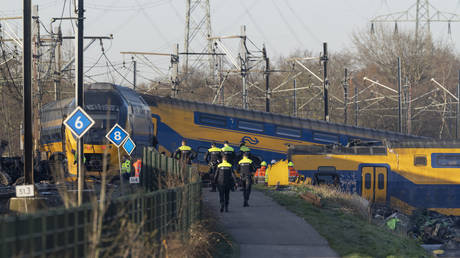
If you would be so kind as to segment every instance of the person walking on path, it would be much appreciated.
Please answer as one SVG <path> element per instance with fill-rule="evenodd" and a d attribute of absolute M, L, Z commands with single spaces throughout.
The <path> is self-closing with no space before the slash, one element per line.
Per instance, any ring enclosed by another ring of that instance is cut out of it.
<path fill-rule="evenodd" d="M 208 149 L 205 155 L 205 161 L 207 162 L 209 166 L 209 170 L 208 174 L 211 182 L 211 192 L 216 192 L 216 184 L 215 184 L 213 179 L 218 165 L 221 161 L 222 157 L 221 153 L 221 149 L 216 147 L 216 145 L 213 141 L 211 144 L 211 148 Z"/>
<path fill-rule="evenodd" d="M 252 182 L 253 178 L 253 175 L 256 169 L 254 165 L 252 160 L 248 158 L 249 154 L 244 152 L 243 157 L 240 161 L 239 161 L 237 166 L 237 170 L 241 177 L 242 186 L 243 190 L 244 204 L 243 203 L 244 208 L 249 206 L 248 202 L 251 191 Z"/>
<path fill-rule="evenodd" d="M 197 154 L 196 153 L 190 146 L 186 145 L 186 141 L 184 138 L 181 143 L 181 146 L 174 152 L 173 157 L 174 158 L 182 161 L 188 163 L 186 164 L 191 164 L 191 161 L 196 158 Z"/>
<path fill-rule="evenodd" d="M 222 153 L 222 156 L 225 157 L 228 163 L 232 164 L 232 166 L 234 165 L 235 153 L 233 147 L 229 146 L 229 144 L 227 140 L 226 142 L 225 140 L 224 145 L 221 149 Z"/>
<path fill-rule="evenodd" d="M 219 192 L 220 208 L 220 212 L 224 212 L 222 211 L 228 212 L 229 198 L 230 194 L 230 190 L 236 181 L 233 171 L 232 166 L 227 160 L 226 156 L 224 156 L 221 163 L 217 167 L 216 172 L 214 176 L 214 182 L 217 186 Z"/>

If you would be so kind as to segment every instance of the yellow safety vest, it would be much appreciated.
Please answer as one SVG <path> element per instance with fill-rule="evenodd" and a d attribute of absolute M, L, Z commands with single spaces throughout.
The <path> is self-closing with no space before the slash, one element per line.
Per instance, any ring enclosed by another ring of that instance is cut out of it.
<path fill-rule="evenodd" d="M 247 163 L 252 164 L 253 161 L 251 159 L 247 158 L 244 158 L 240 160 L 238 164 Z"/>
<path fill-rule="evenodd" d="M 223 167 L 232 167 L 232 165 L 226 161 L 224 161 L 218 165 L 218 168 Z"/>

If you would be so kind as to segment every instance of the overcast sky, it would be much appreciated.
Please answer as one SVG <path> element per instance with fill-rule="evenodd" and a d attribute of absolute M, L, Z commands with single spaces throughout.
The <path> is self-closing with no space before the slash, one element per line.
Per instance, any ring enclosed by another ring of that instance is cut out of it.
<path fill-rule="evenodd" d="M 214 36 L 239 34 L 241 25 L 247 25 L 247 37 L 259 48 L 265 43 L 270 56 L 288 55 L 296 50 L 308 49 L 317 52 L 321 51 L 322 42 L 328 42 L 330 51 L 338 51 L 351 46 L 351 34 L 355 31 L 370 29 L 370 20 L 376 16 L 408 9 L 417 0 L 217 0 L 211 0 L 211 9 L 212 31 Z M 174 44 L 178 43 L 182 52 L 184 43 L 185 11 L 185 0 L 86 0 L 85 5 L 85 35 L 114 35 L 114 41 L 104 41 L 104 46 L 111 61 L 117 66 L 123 60 L 120 51 L 138 51 L 171 52 Z M 48 28 L 51 17 L 70 16 L 69 3 L 74 0 L 32 0 L 33 4 L 38 4 L 40 9 L 39 14 L 41 20 Z M 435 37 L 451 43 L 456 47 L 457 53 L 460 48 L 460 23 L 452 23 L 452 34 L 448 35 L 447 23 L 430 25 Z M 0 16 L 14 16 L 22 14 L 22 0 L 0 0 Z M 431 4 L 441 11 L 460 14 L 460 0 L 431 0 Z M 95 63 L 101 53 L 99 44 L 94 44 L 85 55 L 85 66 L 88 67 Z M 170 60 L 166 57 L 157 57 L 150 60 L 167 73 Z M 73 34 L 69 21 L 62 22 L 65 35 Z M 8 22 L 14 28 L 20 33 L 21 20 Z M 193 45 L 194 51 L 199 52 L 206 46 Z M 225 40 L 230 47 L 237 45 L 235 40 Z M 194 19 L 199 19 L 200 11 L 196 11 Z M 100 61 L 100 66 L 106 63 Z M 394 23 L 387 26 L 394 27 Z M 147 73 L 145 66 L 143 71 Z M 412 29 L 414 24 L 409 25 Z"/>

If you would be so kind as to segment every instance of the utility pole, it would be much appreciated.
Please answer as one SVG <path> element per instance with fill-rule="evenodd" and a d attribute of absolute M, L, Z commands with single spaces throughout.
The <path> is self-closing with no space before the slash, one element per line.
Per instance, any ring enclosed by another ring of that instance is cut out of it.
<path fill-rule="evenodd" d="M 133 89 L 136 90 L 137 82 L 137 76 L 136 78 L 137 74 L 136 74 L 137 72 L 137 63 L 135 59 L 133 58 L 135 57 L 132 57 L 133 67 Z"/>
<path fill-rule="evenodd" d="M 265 45 L 263 45 L 263 50 L 262 48 L 263 56 L 263 57 L 265 61 L 265 69 L 264 73 L 265 77 L 265 87 L 266 85 L 265 94 L 265 110 L 266 112 L 270 112 L 270 103 L 271 93 L 269 84 L 270 72 L 270 64 Z"/>
<path fill-rule="evenodd" d="M 241 46 L 240 44 L 241 51 L 240 56 L 242 83 L 242 103 L 243 109 L 248 109 L 248 92 L 246 82 L 247 84 L 247 75 L 248 69 L 247 71 L 248 65 L 248 58 L 246 44 L 246 26 L 244 25 L 242 26 L 241 27 Z"/>
<path fill-rule="evenodd" d="M 354 97 L 355 113 L 355 126 L 358 126 L 358 116 L 359 112 L 358 95 L 358 89 L 359 88 L 355 87 L 354 92 L 355 96 Z"/>
<path fill-rule="evenodd" d="M 83 55 L 84 25 L 84 0 L 77 0 L 77 32 L 75 38 L 76 53 L 75 66 L 75 100 L 76 106 L 84 109 L 84 101 L 83 60 Z M 83 199 L 84 175 L 83 162 L 83 138 L 77 138 L 77 157 L 78 179 L 78 206 L 81 206 Z"/>
<path fill-rule="evenodd" d="M 26 185 L 34 184 L 33 163 L 33 137 L 32 133 L 33 127 L 33 123 L 32 116 L 33 112 L 32 107 L 32 61 L 31 42 L 32 44 L 31 35 L 31 22 L 32 18 L 31 11 L 31 0 L 23 0 L 23 90 L 24 134 L 24 148 L 23 152 L 24 158 L 24 179 Z"/>
<path fill-rule="evenodd" d="M 297 107 L 296 90 L 296 78 L 294 78 L 293 83 L 293 116 L 296 117 L 297 117 Z"/>
<path fill-rule="evenodd" d="M 460 129 L 459 131 L 460 121 L 460 70 L 458 71 L 459 75 L 458 77 L 457 92 L 457 98 L 456 121 L 456 139 L 459 139 L 460 135 Z"/>
<path fill-rule="evenodd" d="M 55 51 L 56 65 L 54 74 L 55 76 L 54 83 L 55 97 L 55 101 L 59 99 L 60 99 L 61 82 L 62 78 L 62 71 L 61 73 L 62 67 L 61 49 L 62 45 L 62 33 L 61 26 L 58 26 L 57 39 Z"/>
<path fill-rule="evenodd" d="M 40 137 L 40 116 L 39 112 L 41 105 L 41 98 L 42 94 L 40 86 L 40 73 L 39 69 L 40 61 L 40 33 L 39 12 L 38 14 L 39 9 L 38 5 L 32 5 L 32 17 L 33 21 L 32 26 L 32 46 L 33 44 L 32 52 L 33 52 L 32 56 L 33 86 L 35 94 L 33 94 L 33 118 L 35 121 L 33 133 L 35 137 L 34 138 L 34 151 L 38 154 L 39 146 L 38 140 Z M 37 154 L 38 159 L 39 157 Z"/>
<path fill-rule="evenodd" d="M 346 126 L 347 122 L 347 110 L 348 92 L 348 72 L 347 68 L 345 68 L 344 73 L 343 90 L 344 88 L 344 123 Z"/>
<path fill-rule="evenodd" d="M 171 55 L 172 76 L 171 80 L 172 84 L 172 93 L 171 93 L 173 98 L 177 96 L 177 94 L 179 83 L 179 46 L 177 43 L 174 47 L 174 54 Z"/>
<path fill-rule="evenodd" d="M 328 122 L 329 122 L 328 105 L 328 90 L 329 84 L 327 76 L 327 65 L 328 61 L 327 44 L 325 41 L 323 44 L 323 57 L 322 55 L 320 59 L 323 63 L 323 85 L 324 113 L 324 120 Z"/>
<path fill-rule="evenodd" d="M 402 112 L 401 94 L 401 66 L 400 57 L 398 57 L 397 60 L 397 75 L 398 93 L 398 130 L 401 134 L 402 132 L 402 117 L 401 110 Z"/>

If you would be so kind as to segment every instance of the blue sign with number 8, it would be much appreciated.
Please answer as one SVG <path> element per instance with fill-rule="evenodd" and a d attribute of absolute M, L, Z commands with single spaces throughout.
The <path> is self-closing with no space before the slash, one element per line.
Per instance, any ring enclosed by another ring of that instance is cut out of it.
<path fill-rule="evenodd" d="M 128 134 L 122 127 L 117 124 L 109 131 L 109 132 L 106 136 L 112 143 L 118 147 L 123 143 L 126 138 L 127 138 Z"/>

